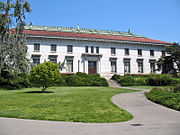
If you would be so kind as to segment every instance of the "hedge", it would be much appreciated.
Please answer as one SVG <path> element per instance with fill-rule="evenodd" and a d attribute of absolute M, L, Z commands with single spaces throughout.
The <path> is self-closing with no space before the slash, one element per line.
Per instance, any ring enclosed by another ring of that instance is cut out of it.
<path fill-rule="evenodd" d="M 173 109 L 178 110 L 180 111 L 180 92 L 176 92 L 178 93 L 163 91 L 162 89 L 156 88 L 154 90 L 153 88 L 150 92 L 146 92 L 145 94 L 148 99 L 154 102 L 165 106 Z"/>

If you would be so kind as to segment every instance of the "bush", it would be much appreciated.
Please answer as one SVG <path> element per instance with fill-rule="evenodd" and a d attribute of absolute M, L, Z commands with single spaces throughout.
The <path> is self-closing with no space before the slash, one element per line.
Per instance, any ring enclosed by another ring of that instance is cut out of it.
<path fill-rule="evenodd" d="M 174 87 L 174 92 L 177 93 L 175 92 L 180 92 L 180 84 L 178 84 L 178 85 Z"/>
<path fill-rule="evenodd" d="M 56 86 L 67 86 L 65 79 L 61 76 L 63 75 L 59 75 L 59 76 L 56 82 Z"/>
<path fill-rule="evenodd" d="M 25 74 L 20 74 L 18 75 L 14 78 L 6 79 L 1 76 L 0 79 L 0 86 L 8 89 L 17 89 L 31 87 L 30 76 Z"/>
<path fill-rule="evenodd" d="M 141 77 L 143 78 L 139 77 L 134 78 L 135 80 L 135 86 L 146 86 L 147 84 L 147 78 Z"/>
<path fill-rule="evenodd" d="M 171 85 L 171 84 L 173 81 L 173 79 L 171 75 L 167 74 L 151 74 L 147 79 L 147 84 L 151 86 L 166 86 Z"/>
<path fill-rule="evenodd" d="M 46 88 L 51 86 L 56 85 L 56 81 L 58 80 L 60 72 L 58 66 L 58 64 L 56 64 L 50 61 L 46 62 L 40 64 L 32 69 L 31 74 L 31 80 L 34 85 L 34 86 L 39 87 L 43 87 L 42 90 L 44 93 L 46 90 Z"/>
<path fill-rule="evenodd" d="M 111 78 L 112 80 L 116 80 L 117 82 L 118 78 L 119 80 L 121 76 L 116 74 L 114 74 Z"/>
<path fill-rule="evenodd" d="M 117 82 L 121 84 L 119 85 L 126 86 L 131 86 L 135 85 L 135 81 L 133 77 L 130 75 L 126 75 L 121 77 L 116 81 L 119 81 Z"/>
<path fill-rule="evenodd" d="M 77 72 L 76 75 L 81 77 L 84 78 L 88 78 L 89 75 L 85 73 L 79 72 Z"/>
<path fill-rule="evenodd" d="M 76 75 L 70 75 L 72 76 L 67 76 L 65 79 L 66 82 L 68 86 L 81 86 L 81 77 Z"/>
<path fill-rule="evenodd" d="M 180 111 L 180 93 L 168 92 L 164 91 L 160 89 L 157 88 L 150 91 L 151 92 L 146 92 L 145 94 L 148 99 L 154 102 L 165 106 L 173 109 L 178 110 Z"/>

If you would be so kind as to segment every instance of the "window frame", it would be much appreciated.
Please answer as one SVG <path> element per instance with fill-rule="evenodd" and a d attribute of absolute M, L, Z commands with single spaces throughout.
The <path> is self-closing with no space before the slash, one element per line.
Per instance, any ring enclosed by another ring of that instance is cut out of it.
<path fill-rule="evenodd" d="M 116 55 L 116 48 L 115 47 L 111 47 L 111 55 Z"/>
<path fill-rule="evenodd" d="M 96 53 L 99 54 L 99 47 L 96 47 Z"/>
<path fill-rule="evenodd" d="M 125 55 L 128 56 L 129 56 L 130 52 L 129 54 L 129 48 L 125 48 L 124 51 L 125 51 Z"/>
<path fill-rule="evenodd" d="M 91 53 L 94 53 L 94 46 L 91 46 Z"/>
<path fill-rule="evenodd" d="M 67 53 L 73 53 L 73 45 L 67 45 Z"/>
<path fill-rule="evenodd" d="M 89 47 L 87 46 L 85 46 L 85 53 L 88 53 L 89 49 Z"/>
<path fill-rule="evenodd" d="M 116 73 L 117 71 L 117 61 L 115 60 L 111 60 L 111 71 L 112 73 Z M 115 63 L 115 70 L 113 67 L 113 63 Z M 114 69 L 114 70 L 113 71 L 113 69 Z"/>
<path fill-rule="evenodd" d="M 154 50 L 150 50 L 150 57 L 154 57 L 155 55 L 154 54 Z"/>
<path fill-rule="evenodd" d="M 142 49 L 138 49 L 138 56 L 142 56 Z"/>
<path fill-rule="evenodd" d="M 34 43 L 34 52 L 40 52 L 40 44 L 38 43 Z"/>
<path fill-rule="evenodd" d="M 73 63 L 73 59 L 66 59 L 67 71 L 67 72 L 72 73 L 73 73 Z M 71 67 L 71 72 L 68 66 L 70 65 L 71 64 L 72 64 Z M 68 61 L 72 61 L 70 64 L 69 63 Z"/>

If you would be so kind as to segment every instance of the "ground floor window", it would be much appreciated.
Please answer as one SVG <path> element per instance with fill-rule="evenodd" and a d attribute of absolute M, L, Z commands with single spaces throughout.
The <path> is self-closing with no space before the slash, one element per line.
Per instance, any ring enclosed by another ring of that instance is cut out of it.
<path fill-rule="evenodd" d="M 33 58 L 33 64 L 36 66 L 40 64 L 40 58 Z"/>
<path fill-rule="evenodd" d="M 124 72 L 126 73 L 130 73 L 130 61 L 125 61 L 124 64 Z"/>
<path fill-rule="evenodd" d="M 53 58 L 51 58 L 50 61 L 56 64 L 57 64 L 57 59 Z"/>
<path fill-rule="evenodd" d="M 116 62 L 117 61 L 111 61 L 111 72 L 116 72 L 117 71 Z"/>
<path fill-rule="evenodd" d="M 67 72 L 73 72 L 73 60 L 66 60 L 67 62 Z"/>
<path fill-rule="evenodd" d="M 150 67 L 151 73 L 155 73 L 155 63 L 150 63 Z"/>
<path fill-rule="evenodd" d="M 143 73 L 144 72 L 143 69 L 143 60 L 139 60 L 137 61 L 138 65 L 138 73 Z"/>

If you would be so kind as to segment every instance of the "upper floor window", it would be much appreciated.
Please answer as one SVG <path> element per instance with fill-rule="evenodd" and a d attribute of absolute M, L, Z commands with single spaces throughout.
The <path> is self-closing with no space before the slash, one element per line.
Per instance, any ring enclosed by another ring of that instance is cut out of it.
<path fill-rule="evenodd" d="M 85 53 L 88 53 L 88 46 L 85 46 Z"/>
<path fill-rule="evenodd" d="M 165 51 L 162 51 L 162 56 L 165 56 L 166 55 Z"/>
<path fill-rule="evenodd" d="M 34 51 L 39 52 L 40 50 L 40 44 L 35 43 L 34 46 Z"/>
<path fill-rule="evenodd" d="M 99 53 L 99 47 L 96 47 L 96 53 Z"/>
<path fill-rule="evenodd" d="M 56 52 L 57 48 L 57 45 L 55 44 L 51 44 L 51 52 Z"/>
<path fill-rule="evenodd" d="M 125 48 L 125 55 L 129 55 L 129 49 L 127 48 Z"/>
<path fill-rule="evenodd" d="M 91 53 L 94 53 L 94 48 L 95 47 L 91 46 Z"/>
<path fill-rule="evenodd" d="M 67 52 L 71 52 L 69 53 L 73 52 L 73 46 L 71 45 L 67 45 Z"/>
<path fill-rule="evenodd" d="M 142 56 L 142 49 L 138 49 L 138 56 Z"/>
<path fill-rule="evenodd" d="M 154 56 L 154 50 L 150 50 L 150 56 Z"/>
<path fill-rule="evenodd" d="M 111 54 L 116 54 L 116 48 L 111 48 Z"/>

